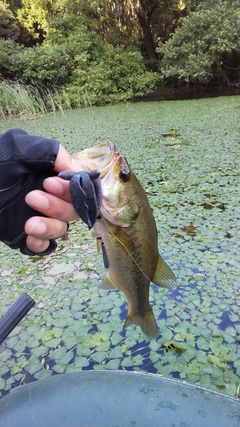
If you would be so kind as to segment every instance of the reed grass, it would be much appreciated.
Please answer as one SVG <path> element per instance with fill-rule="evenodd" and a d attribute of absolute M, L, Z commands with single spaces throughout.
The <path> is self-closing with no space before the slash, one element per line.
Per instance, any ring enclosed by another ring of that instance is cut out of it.
<path fill-rule="evenodd" d="M 53 89 L 52 91 L 44 87 L 36 87 L 19 82 L 10 82 L 4 80 L 0 82 L 0 118 L 13 117 L 18 116 L 26 118 L 35 118 L 46 113 L 59 111 L 63 112 L 72 107 L 66 91 L 64 90 Z"/>

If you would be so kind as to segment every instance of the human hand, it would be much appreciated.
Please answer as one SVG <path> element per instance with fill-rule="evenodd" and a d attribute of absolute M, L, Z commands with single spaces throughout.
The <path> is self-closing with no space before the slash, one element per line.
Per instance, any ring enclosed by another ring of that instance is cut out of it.
<path fill-rule="evenodd" d="M 26 202 L 29 206 L 45 215 L 47 217 L 37 216 L 29 218 L 25 224 L 25 231 L 27 235 L 26 243 L 28 247 L 32 252 L 39 253 L 43 252 L 48 248 L 50 240 L 58 238 L 65 234 L 68 228 L 68 221 L 75 220 L 79 218 L 72 205 L 69 190 L 69 181 L 66 181 L 56 176 L 47 178 L 43 183 L 45 191 L 35 190 L 28 193 L 25 199 Z M 55 172 L 60 172 L 65 170 L 72 171 L 77 171 L 82 170 L 81 164 L 71 157 L 71 156 L 64 147 L 60 145 L 59 150 L 54 167 Z"/>

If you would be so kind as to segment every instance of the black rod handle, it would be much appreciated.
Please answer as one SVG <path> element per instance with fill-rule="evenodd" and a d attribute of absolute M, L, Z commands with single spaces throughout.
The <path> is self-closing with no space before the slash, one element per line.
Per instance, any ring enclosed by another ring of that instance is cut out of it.
<path fill-rule="evenodd" d="M 35 301 L 27 294 L 22 294 L 18 299 L 10 308 L 0 320 L 0 345 L 11 332 L 20 322 L 23 318 L 28 312 L 35 304 Z"/>

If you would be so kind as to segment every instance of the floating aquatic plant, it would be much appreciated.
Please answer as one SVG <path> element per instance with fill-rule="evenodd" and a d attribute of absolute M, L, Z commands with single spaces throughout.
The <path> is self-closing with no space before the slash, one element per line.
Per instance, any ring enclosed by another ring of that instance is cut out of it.
<path fill-rule="evenodd" d="M 239 117 L 240 97 L 221 98 L 132 104 L 108 107 L 69 111 L 65 115 L 45 116 L 33 121 L 0 120 L 1 133 L 10 127 L 21 127 L 31 133 L 57 138 L 73 153 L 102 141 L 112 140 L 127 157 L 134 171 L 147 191 L 157 224 L 159 236 L 159 250 L 178 277 L 179 288 L 170 293 L 152 286 L 150 298 L 160 331 L 158 340 L 147 341 L 138 327 L 122 331 L 122 322 L 126 315 L 126 303 L 121 292 L 98 291 L 98 284 L 105 273 L 102 260 L 96 256 L 95 244 L 89 231 L 79 221 L 71 224 L 68 240 L 60 240 L 58 251 L 48 257 L 27 258 L 1 244 L 1 316 L 22 292 L 27 292 L 36 300 L 36 306 L 0 347 L 0 388 L 2 396 L 18 385 L 59 373 L 89 369 L 117 369 L 150 372 L 181 379 L 234 396 L 239 396 L 240 360 L 239 340 L 240 328 L 239 314 L 240 302 L 239 272 L 240 264 L 239 255 L 240 143 Z"/>

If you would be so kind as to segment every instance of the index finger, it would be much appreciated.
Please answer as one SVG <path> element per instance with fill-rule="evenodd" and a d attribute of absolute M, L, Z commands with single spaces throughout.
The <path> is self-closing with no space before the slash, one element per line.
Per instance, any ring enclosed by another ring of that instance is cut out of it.
<path fill-rule="evenodd" d="M 69 189 L 69 181 L 64 180 L 59 177 L 55 176 L 57 177 L 50 177 L 45 179 L 43 183 L 43 186 L 46 192 L 55 196 L 65 201 L 70 202 L 71 202 L 71 199 Z"/>
<path fill-rule="evenodd" d="M 66 201 L 61 198 L 47 192 L 39 190 L 34 190 L 27 194 L 25 198 L 26 203 L 31 207 L 36 210 L 40 212 L 45 216 L 57 219 L 65 222 L 78 219 L 79 218 L 71 202 Z"/>

